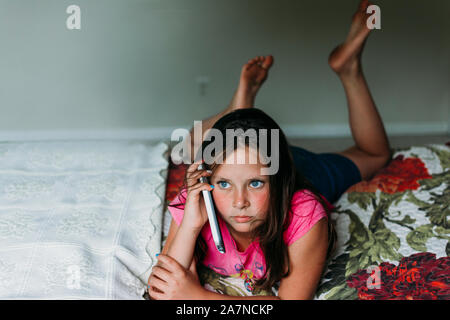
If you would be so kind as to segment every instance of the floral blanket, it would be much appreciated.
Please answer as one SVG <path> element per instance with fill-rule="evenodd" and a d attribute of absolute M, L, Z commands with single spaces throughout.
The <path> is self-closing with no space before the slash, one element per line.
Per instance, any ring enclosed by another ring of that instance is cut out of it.
<path fill-rule="evenodd" d="M 315 299 L 362 299 L 366 300 L 387 299 L 450 299 L 450 226 L 449 222 L 450 206 L 450 143 L 446 145 L 435 145 L 415 146 L 405 149 L 393 149 L 392 161 L 369 181 L 363 181 L 349 188 L 335 204 L 335 208 L 331 215 L 338 234 L 337 249 L 327 263 L 316 293 Z M 206 288 L 221 293 L 238 296 L 250 295 L 244 285 L 244 279 L 225 277 L 205 267 L 198 270 L 200 278 Z M 175 197 L 184 178 L 185 167 L 171 165 L 167 194 L 167 202 Z M 164 237 L 166 236 L 170 219 L 170 215 L 166 209 Z M 273 288 L 272 292 L 256 292 L 253 294 L 276 294 L 277 290 Z"/>

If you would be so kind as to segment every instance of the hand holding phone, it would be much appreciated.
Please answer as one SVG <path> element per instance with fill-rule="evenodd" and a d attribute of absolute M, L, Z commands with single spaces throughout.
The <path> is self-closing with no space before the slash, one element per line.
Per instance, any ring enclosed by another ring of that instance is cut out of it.
<path fill-rule="evenodd" d="M 216 247 L 220 253 L 225 253 L 225 248 L 219 225 L 217 219 L 215 211 L 214 203 L 210 191 L 206 190 L 202 190 L 202 194 L 203 196 L 206 209 L 213 239 L 215 243 Z M 207 177 L 202 177 L 199 179 L 201 183 L 209 183 Z M 200 164 L 197 170 L 205 170 L 206 166 L 204 164 Z"/>

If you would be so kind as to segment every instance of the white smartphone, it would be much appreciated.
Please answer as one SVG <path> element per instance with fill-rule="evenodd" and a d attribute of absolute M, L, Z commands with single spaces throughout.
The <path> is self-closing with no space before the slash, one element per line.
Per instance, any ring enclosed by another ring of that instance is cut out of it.
<path fill-rule="evenodd" d="M 220 253 L 225 254 L 225 248 L 219 225 L 216 217 L 215 208 L 211 193 L 207 190 L 203 190 L 202 192 L 210 226 L 212 235 L 217 249 Z M 208 177 L 202 177 L 199 179 L 201 183 L 209 183 Z M 205 170 L 206 168 L 205 164 L 200 164 L 197 170 Z"/>

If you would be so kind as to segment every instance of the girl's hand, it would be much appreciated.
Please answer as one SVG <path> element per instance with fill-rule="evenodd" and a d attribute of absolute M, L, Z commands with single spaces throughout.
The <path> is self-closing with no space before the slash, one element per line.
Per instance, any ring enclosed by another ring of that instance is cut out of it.
<path fill-rule="evenodd" d="M 176 260 L 169 256 L 160 254 L 157 259 L 162 265 L 157 265 L 153 267 L 152 273 L 149 279 L 148 292 L 151 298 L 155 300 L 190 300 L 203 299 L 203 295 L 205 290 L 200 283 L 196 271 L 192 272 L 179 264 Z"/>
<path fill-rule="evenodd" d="M 196 230 L 200 231 L 208 219 L 207 212 L 201 192 L 204 190 L 212 191 L 214 187 L 207 183 L 200 183 L 199 181 L 200 177 L 208 177 L 211 175 L 211 171 L 201 170 L 197 170 L 201 162 L 196 162 L 187 169 L 186 180 L 187 178 L 187 194 L 183 219 L 181 225 Z"/>

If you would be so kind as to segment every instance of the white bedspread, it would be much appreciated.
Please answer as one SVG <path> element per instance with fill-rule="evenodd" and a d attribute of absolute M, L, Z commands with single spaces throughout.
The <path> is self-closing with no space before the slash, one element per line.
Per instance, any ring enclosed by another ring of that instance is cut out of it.
<path fill-rule="evenodd" d="M 163 206 L 167 172 L 167 144 L 162 142 L 154 144 L 137 141 L 56 141 L 50 142 L 26 142 L 0 143 L 0 299 L 142 299 L 151 267 L 155 262 L 155 255 L 160 249 L 161 241 Z"/>

